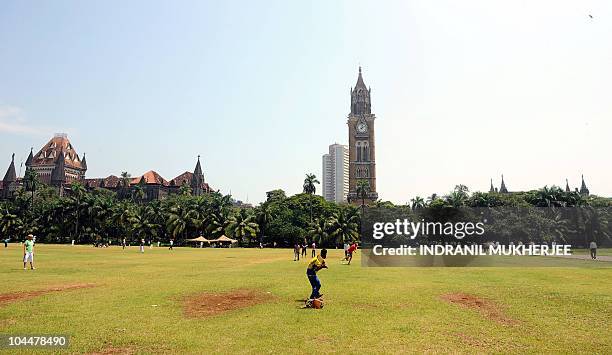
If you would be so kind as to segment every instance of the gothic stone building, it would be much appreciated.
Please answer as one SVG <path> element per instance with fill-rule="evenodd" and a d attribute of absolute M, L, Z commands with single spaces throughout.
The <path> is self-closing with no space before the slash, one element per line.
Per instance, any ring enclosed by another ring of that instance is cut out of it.
<path fill-rule="evenodd" d="M 81 182 L 87 189 L 103 188 L 117 192 L 120 197 L 130 196 L 137 185 L 141 187 L 145 194 L 145 200 L 161 199 L 172 193 L 178 193 L 183 185 L 189 186 L 193 195 L 200 195 L 211 192 L 211 189 L 204 179 L 199 156 L 193 173 L 187 171 L 168 181 L 152 170 L 138 177 L 130 178 L 127 184 L 123 179 L 113 175 L 103 178 L 86 179 L 87 164 L 85 155 L 81 158 L 68 139 L 66 134 L 57 134 L 35 154 L 31 151 L 25 163 L 26 171 L 32 171 L 36 172 L 41 183 L 57 188 L 60 196 L 69 190 L 71 182 Z M 13 154 L 9 167 L 0 185 L 0 199 L 11 199 L 19 187 L 23 185 L 23 179 L 17 176 Z"/>

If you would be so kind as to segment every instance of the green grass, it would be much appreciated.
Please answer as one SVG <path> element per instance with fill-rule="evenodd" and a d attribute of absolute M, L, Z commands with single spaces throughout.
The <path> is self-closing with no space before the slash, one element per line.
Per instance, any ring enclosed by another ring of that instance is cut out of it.
<path fill-rule="evenodd" d="M 71 283 L 95 283 L 98 287 L 51 293 L 28 300 L 0 305 L 0 334 L 41 333 L 55 332 L 72 335 L 70 351 L 77 353 L 104 350 L 111 346 L 144 353 L 157 352 L 177 353 L 320 352 L 364 353 L 379 352 L 443 352 L 612 353 L 612 270 L 609 263 L 601 262 L 590 268 L 365 268 L 360 266 L 359 253 L 351 266 L 341 265 L 340 260 L 342 251 L 332 250 L 328 259 L 330 269 L 319 272 L 327 304 L 323 310 L 300 309 L 298 300 L 308 296 L 310 289 L 305 273 L 306 261 L 293 262 L 292 251 L 287 249 L 201 249 L 177 248 L 173 253 L 164 248 L 147 249 L 144 255 L 139 254 L 136 247 L 99 249 L 87 246 L 36 245 L 37 271 L 22 271 L 21 250 L 14 244 L 0 251 L 1 293 L 39 289 Z M 202 319 L 184 317 L 181 299 L 187 295 L 207 291 L 228 291 L 239 288 L 258 289 L 275 296 L 273 302 Z M 440 295 L 455 292 L 473 294 L 496 303 L 506 316 L 518 321 L 516 325 L 501 324 L 477 312 L 441 300 Z"/>

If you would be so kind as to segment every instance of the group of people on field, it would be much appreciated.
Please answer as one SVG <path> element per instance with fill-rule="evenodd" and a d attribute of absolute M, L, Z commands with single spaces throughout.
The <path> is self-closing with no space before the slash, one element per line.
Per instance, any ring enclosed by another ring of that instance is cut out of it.
<path fill-rule="evenodd" d="M 296 242 L 293 249 L 294 251 L 294 261 L 298 261 L 300 260 L 300 256 L 304 258 L 307 256 L 307 250 L 309 246 L 307 242 L 305 241 L 301 244 Z M 311 250 L 311 258 L 315 257 L 316 255 L 316 244 L 314 241 L 310 244 Z"/>

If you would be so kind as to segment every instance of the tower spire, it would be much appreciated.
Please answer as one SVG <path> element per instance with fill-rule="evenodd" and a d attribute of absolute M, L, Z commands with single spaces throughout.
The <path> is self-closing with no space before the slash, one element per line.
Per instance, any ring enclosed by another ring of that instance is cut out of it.
<path fill-rule="evenodd" d="M 581 176 L 582 180 L 581 184 L 580 193 L 581 195 L 588 196 L 590 193 L 589 189 L 587 187 L 584 179 L 584 175 Z"/>
<path fill-rule="evenodd" d="M 501 178 L 501 185 L 499 191 L 501 193 L 508 193 L 508 191 L 506 187 L 504 179 L 504 175 L 502 173 Z"/>
<path fill-rule="evenodd" d="M 204 178 L 201 166 L 200 159 L 200 155 L 197 156 L 197 161 L 192 177 L 190 184 L 191 186 L 192 194 L 195 196 L 199 196 L 203 194 Z"/>
<path fill-rule="evenodd" d="M 3 183 L 6 187 L 9 183 L 17 182 L 17 177 L 14 162 L 15 153 L 12 154 L 11 162 L 9 166 L 3 179 Z"/>
<path fill-rule="evenodd" d="M 370 114 L 371 112 L 370 91 L 365 84 L 363 79 L 361 66 L 359 66 L 358 77 L 357 82 L 355 86 L 351 91 L 351 114 L 357 115 L 364 114 Z"/>
<path fill-rule="evenodd" d="M 567 177 L 566 179 L 566 185 L 565 192 L 571 192 L 568 181 Z"/>

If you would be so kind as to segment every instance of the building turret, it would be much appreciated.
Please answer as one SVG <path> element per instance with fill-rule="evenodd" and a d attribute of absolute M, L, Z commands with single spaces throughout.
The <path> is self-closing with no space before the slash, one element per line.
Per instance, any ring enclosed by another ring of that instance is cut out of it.
<path fill-rule="evenodd" d="M 502 178 L 501 185 L 499 191 L 501 193 L 508 193 L 508 191 L 506 187 L 503 174 L 502 173 Z"/>
<path fill-rule="evenodd" d="M 587 187 L 584 179 L 584 175 L 582 175 L 582 179 L 580 191 L 580 194 L 584 196 L 588 196 L 590 193 L 589 189 Z"/>
<path fill-rule="evenodd" d="M 12 197 L 18 186 L 16 170 L 15 171 L 14 158 L 15 154 L 13 152 L 11 162 L 2 181 L 2 190 L 0 190 L 0 197 L 4 198 L 8 198 Z"/>
<path fill-rule="evenodd" d="M 201 196 L 204 192 L 203 188 L 204 186 L 204 178 L 200 162 L 200 157 L 198 154 L 198 159 L 194 170 L 190 185 L 192 191 L 192 195 L 197 196 Z"/>
<path fill-rule="evenodd" d="M 31 150 L 25 163 L 26 169 L 27 171 L 32 166 L 33 158 L 33 148 L 31 148 Z"/>
<path fill-rule="evenodd" d="M 359 72 L 357 82 L 355 86 L 351 91 L 351 114 L 357 115 L 364 114 L 371 114 L 371 105 L 370 96 L 371 90 L 367 88 L 363 80 L 361 69 L 359 66 Z"/>
<path fill-rule="evenodd" d="M 493 181 L 491 177 L 490 188 L 489 193 L 494 193 L 495 191 L 495 189 L 493 185 Z"/>
<path fill-rule="evenodd" d="M 565 192 L 567 192 L 567 193 L 571 192 L 568 181 L 567 177 L 566 179 L 566 183 Z"/>
<path fill-rule="evenodd" d="M 3 179 L 3 186 L 8 186 L 6 185 L 10 183 L 14 183 L 17 181 L 17 177 L 14 162 L 15 153 L 12 154 L 12 159 L 10 164 Z"/>
<path fill-rule="evenodd" d="M 87 170 L 86 154 L 84 153 L 83 152 L 83 157 L 81 161 L 81 165 L 83 170 Z"/>

